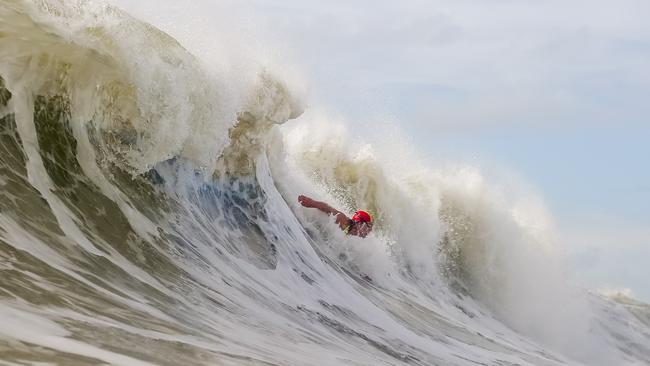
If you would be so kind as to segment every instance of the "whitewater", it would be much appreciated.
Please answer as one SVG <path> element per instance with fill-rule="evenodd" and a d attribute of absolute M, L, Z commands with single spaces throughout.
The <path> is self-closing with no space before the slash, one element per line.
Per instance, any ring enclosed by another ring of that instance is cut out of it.
<path fill-rule="evenodd" d="M 189 41 L 196 24 L 148 23 L 129 14 L 128 2 L 119 7 L 99 1 L 0 0 L 0 365 L 615 365 L 650 365 L 650 306 L 624 296 L 610 297 L 573 285 L 549 214 L 535 195 L 489 181 L 476 166 L 457 164 L 432 165 L 400 151 L 406 147 L 353 142 L 348 128 L 324 113 L 311 113 L 298 84 L 281 65 L 264 62 L 240 48 L 237 41 L 219 34 L 203 35 L 214 43 L 212 53 Z M 350 213 L 361 207 L 376 212 L 375 230 L 367 239 L 345 236 L 326 215 L 299 206 L 299 194 L 308 194 Z M 146 5 L 133 5 L 136 14 Z"/>

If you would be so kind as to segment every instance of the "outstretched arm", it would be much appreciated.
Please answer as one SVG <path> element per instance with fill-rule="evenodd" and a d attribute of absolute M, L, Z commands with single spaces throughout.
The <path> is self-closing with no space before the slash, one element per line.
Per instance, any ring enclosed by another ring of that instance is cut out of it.
<path fill-rule="evenodd" d="M 333 208 L 327 204 L 323 202 L 315 200 L 309 197 L 301 195 L 297 198 L 300 204 L 305 207 L 311 208 L 315 208 L 330 215 L 335 215 L 341 213 L 341 212 Z"/>
<path fill-rule="evenodd" d="M 303 195 L 298 196 L 298 200 L 302 206 L 310 208 L 315 208 L 330 215 L 336 215 L 336 223 L 343 229 L 347 228 L 349 224 L 349 219 L 346 215 L 323 202 L 318 201 Z"/>

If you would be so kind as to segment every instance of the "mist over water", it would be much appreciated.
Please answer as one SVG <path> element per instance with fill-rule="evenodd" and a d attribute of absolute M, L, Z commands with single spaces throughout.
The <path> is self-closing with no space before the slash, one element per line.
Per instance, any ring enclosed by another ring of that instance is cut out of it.
<path fill-rule="evenodd" d="M 155 3 L 121 4 L 123 10 L 97 1 L 0 1 L 0 332 L 0 361 L 5 364 L 116 365 L 597 365 L 642 365 L 650 363 L 650 308 L 629 298 L 608 298 L 571 286 L 551 217 L 538 198 L 513 182 L 489 182 L 477 167 L 461 165 L 431 166 L 412 156 L 408 146 L 353 141 L 346 124 L 307 107 L 292 67 L 265 59 L 266 48 L 244 41 L 256 38 L 213 23 L 228 18 L 228 6 L 157 7 Z M 328 217 L 298 205 L 299 193 L 324 200 L 348 213 L 362 207 L 376 212 L 376 228 L 367 239 L 345 236 Z"/>

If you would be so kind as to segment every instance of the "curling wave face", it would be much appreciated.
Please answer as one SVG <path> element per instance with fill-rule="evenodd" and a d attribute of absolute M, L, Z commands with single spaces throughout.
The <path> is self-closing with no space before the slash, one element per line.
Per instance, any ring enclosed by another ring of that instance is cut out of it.
<path fill-rule="evenodd" d="M 559 271 L 561 265 L 546 214 L 491 186 L 471 167 L 437 169 L 420 166 L 395 174 L 369 146 L 353 150 L 344 130 L 306 116 L 295 126 L 277 126 L 302 114 L 301 102 L 281 79 L 263 67 L 213 69 L 165 33 L 113 7 L 98 2 L 0 0 L 0 356 L 6 364 L 44 363 L 69 365 L 474 365 L 650 364 L 650 311 L 646 305 L 627 299 L 608 299 L 568 286 Z M 375 233 L 365 240 L 343 236 L 327 218 L 298 207 L 295 197 L 301 193 L 315 195 L 349 211 L 362 206 L 378 213 Z"/>

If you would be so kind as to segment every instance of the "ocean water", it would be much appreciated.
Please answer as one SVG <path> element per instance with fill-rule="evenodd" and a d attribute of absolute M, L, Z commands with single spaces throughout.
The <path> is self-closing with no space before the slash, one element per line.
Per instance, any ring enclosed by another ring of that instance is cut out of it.
<path fill-rule="evenodd" d="M 397 153 L 401 147 L 351 143 L 346 126 L 305 112 L 308 108 L 279 66 L 268 67 L 227 41 L 209 55 L 130 15 L 126 11 L 98 1 L 0 0 L 0 365 L 650 365 L 650 307 L 631 298 L 605 296 L 571 284 L 549 213 L 533 197 L 490 182 L 475 167 L 458 165 L 433 166 Z M 349 213 L 361 206 L 377 213 L 374 233 L 365 239 L 344 236 L 327 216 L 298 205 L 299 193 L 325 200 Z M 133 13 L 141 13 L 143 4 L 133 4 Z"/>

